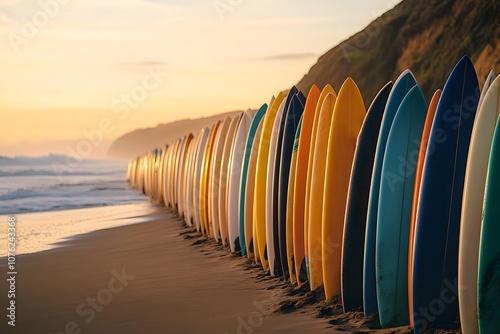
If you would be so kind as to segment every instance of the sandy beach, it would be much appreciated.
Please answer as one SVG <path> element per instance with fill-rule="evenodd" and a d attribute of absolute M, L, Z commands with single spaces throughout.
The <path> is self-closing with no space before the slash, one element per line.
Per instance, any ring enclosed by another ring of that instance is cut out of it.
<path fill-rule="evenodd" d="M 34 254 L 21 255 L 17 257 L 18 275 L 16 285 L 16 328 L 7 325 L 3 320 L 0 327 L 2 333 L 185 333 L 310 333 L 333 332 L 328 321 L 311 315 L 310 310 L 289 313 L 291 305 L 287 286 L 277 280 L 262 275 L 261 270 L 256 267 L 252 268 L 245 259 L 236 257 L 224 250 L 185 228 L 180 220 L 163 208 L 158 208 L 154 221 L 97 231 L 79 236 L 63 243 L 62 247 Z M 5 258 L 1 258 L 1 272 L 6 273 Z M 1 309 L 6 310 L 6 299 L 3 295 Z M 5 279 L 2 279 L 2 291 L 5 291 Z"/>
<path fill-rule="evenodd" d="M 340 300 L 325 301 L 323 292 L 311 292 L 294 288 L 289 284 L 264 274 L 261 268 L 247 259 L 232 254 L 225 248 L 188 227 L 174 214 L 163 207 L 156 206 L 143 216 L 145 222 L 100 230 L 80 235 L 62 243 L 58 248 L 17 257 L 16 306 L 16 327 L 8 326 L 6 319 L 0 323 L 0 333 L 38 333 L 57 334 L 90 333 L 94 334 L 133 333 L 218 333 L 222 334 L 285 333 L 411 333 L 409 326 L 381 330 L 375 318 L 364 318 L 361 311 L 343 314 Z M 0 308 L 6 312 L 6 294 L 2 293 Z M 0 271 L 6 273 L 6 258 L 0 258 Z M 1 291 L 6 291 L 6 279 L 1 279 Z M 457 333 L 458 331 L 442 331 L 448 333 Z"/>

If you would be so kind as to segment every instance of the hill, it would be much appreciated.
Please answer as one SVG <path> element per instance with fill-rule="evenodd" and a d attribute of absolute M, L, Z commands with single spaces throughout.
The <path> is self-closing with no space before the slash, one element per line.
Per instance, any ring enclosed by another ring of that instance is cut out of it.
<path fill-rule="evenodd" d="M 178 138 L 182 137 L 190 132 L 195 133 L 199 131 L 203 128 L 212 126 L 217 120 L 221 120 L 229 116 L 236 116 L 242 112 L 239 111 L 220 114 L 209 117 L 191 120 L 187 119 L 165 124 L 160 124 L 152 128 L 138 129 L 132 132 L 126 134 L 118 138 L 111 146 L 108 152 L 109 158 L 124 158 L 129 159 L 148 151 L 156 147 L 161 147 L 166 144 L 172 142 Z"/>
<path fill-rule="evenodd" d="M 455 63 L 465 54 L 469 54 L 476 67 L 480 83 L 483 83 L 490 69 L 500 70 L 500 0 L 405 0 L 375 20 L 364 29 L 324 54 L 297 85 L 300 90 L 307 92 L 313 83 L 321 87 L 328 83 L 338 90 L 346 77 L 351 76 L 358 85 L 364 97 L 367 106 L 381 87 L 390 80 L 395 80 L 402 71 L 408 68 L 412 70 L 427 99 L 430 99 L 436 88 L 442 88 Z"/>

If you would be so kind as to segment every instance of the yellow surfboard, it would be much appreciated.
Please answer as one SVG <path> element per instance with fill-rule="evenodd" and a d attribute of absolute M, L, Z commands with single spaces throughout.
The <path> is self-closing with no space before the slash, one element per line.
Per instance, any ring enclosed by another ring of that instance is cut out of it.
<path fill-rule="evenodd" d="M 347 78 L 340 89 L 335 106 L 329 135 L 325 176 L 325 181 L 323 201 L 322 228 L 322 252 L 323 278 L 326 298 L 329 299 L 341 293 L 341 264 L 342 246 L 345 211 L 351 171 L 358 135 L 366 114 L 366 109 L 360 92 L 356 84 L 351 78 Z"/>
<path fill-rule="evenodd" d="M 254 202 L 253 221 L 256 227 L 256 232 L 259 256 L 262 266 L 266 272 L 269 268 L 266 252 L 266 197 L 262 195 L 267 193 L 266 187 L 267 181 L 267 168 L 270 142 L 272 130 L 278 109 L 286 94 L 280 93 L 270 107 L 266 114 L 260 140 L 256 168 L 255 185 Z"/>
<path fill-rule="evenodd" d="M 247 189 L 252 188 L 251 192 L 255 197 L 255 180 L 257 163 L 258 155 L 258 148 L 259 148 L 262 131 L 264 125 L 265 115 L 264 118 L 261 122 L 252 147 L 251 156 L 255 155 L 253 166 L 249 166 L 249 175 L 252 174 L 253 183 L 247 182 Z M 254 198 L 251 199 L 252 203 L 251 208 L 245 208 L 245 215 L 249 215 L 252 222 L 252 234 L 253 252 L 254 261 L 256 264 L 260 262 L 257 233 L 256 225 L 253 221 L 253 216 Z M 275 98 L 273 95 L 268 105 L 272 107 L 273 103 L 274 105 Z M 251 249 L 248 246 L 247 249 Z"/>
<path fill-rule="evenodd" d="M 192 226 L 193 220 L 193 204 L 192 200 L 193 180 L 194 170 L 196 151 L 198 150 L 200 139 L 200 131 L 195 136 L 194 142 L 191 146 L 191 150 L 189 158 L 188 171 L 186 179 L 185 190 L 185 200 L 186 205 L 185 212 L 185 220 L 188 226 Z"/>
<path fill-rule="evenodd" d="M 293 215 L 287 215 L 287 217 L 293 217 L 293 245 L 296 279 L 299 287 L 303 285 L 307 280 L 307 274 L 305 262 L 304 217 L 307 178 L 308 172 L 309 155 L 311 144 L 311 139 L 314 123 L 315 113 L 320 95 L 321 94 L 316 85 L 312 85 L 307 97 L 302 119 L 301 132 L 298 145 L 294 191 L 293 200 Z"/>
<path fill-rule="evenodd" d="M 169 168 L 170 172 L 169 173 L 169 205 L 172 210 L 175 210 L 175 197 L 174 193 L 175 187 L 174 188 L 175 180 L 175 165 L 176 159 L 179 149 L 179 147 L 181 143 L 181 139 L 177 139 L 174 145 L 174 147 L 171 156 Z"/>
<path fill-rule="evenodd" d="M 254 231 L 253 212 L 255 191 L 255 183 L 256 167 L 258 155 L 258 150 L 264 123 L 262 119 L 255 133 L 255 138 L 252 144 L 249 162 L 247 178 L 246 182 L 247 182 L 245 198 L 244 215 L 245 237 L 245 241 L 247 252 L 247 256 L 250 258 L 254 257 L 254 253 L 256 249 L 253 232 Z"/>
<path fill-rule="evenodd" d="M 185 186 L 187 174 L 187 165 L 189 154 L 192 144 L 194 140 L 194 135 L 190 132 L 186 137 L 185 142 L 184 149 L 182 153 L 180 162 L 179 181 L 178 193 L 179 211 L 179 216 L 185 219 L 185 210 L 186 204 L 184 200 L 185 198 Z"/>
<path fill-rule="evenodd" d="M 323 102 L 318 117 L 319 117 L 317 126 L 313 152 L 312 157 L 310 190 L 309 201 L 307 225 L 308 231 L 308 245 L 307 263 L 309 271 L 309 281 L 311 290 L 315 290 L 319 287 L 323 285 L 322 260 L 322 220 L 323 198 L 325 178 L 326 160 L 328 143 L 331 121 L 336 100 L 336 96 L 332 93 L 328 93 Z"/>
<path fill-rule="evenodd" d="M 222 130 L 224 129 L 224 122 L 225 121 L 221 120 L 218 128 L 214 138 L 210 160 L 209 170 L 207 171 L 208 175 L 207 180 L 208 180 L 207 187 L 207 216 L 210 233 L 210 236 L 218 239 L 218 235 L 216 238 L 215 233 L 219 233 L 218 226 L 216 231 L 214 220 L 213 209 L 213 201 L 214 199 L 212 195 L 213 191 L 213 187 L 216 182 L 215 167 L 218 166 L 220 172 L 220 159 L 217 159 L 218 149 L 218 144 L 220 140 Z"/>
<path fill-rule="evenodd" d="M 304 229 L 304 254 L 307 273 L 310 288 L 312 289 L 310 279 L 309 252 L 309 205 L 311 201 L 312 178 L 313 172 L 313 164 L 315 155 L 316 139 L 318 132 L 319 121 L 322 107 L 326 97 L 330 94 L 337 96 L 331 85 L 326 85 L 319 96 L 314 113 L 314 117 L 311 131 L 311 135 L 309 143 L 309 152 L 307 152 L 307 171 L 304 202 L 304 223 L 303 221 Z M 306 157 L 302 157 L 303 154 L 299 152 L 299 163 L 304 163 Z M 314 290 L 322 283 L 322 274 L 321 276 L 321 280 L 314 283 Z M 298 183 L 295 193 L 297 194 L 302 185 Z M 299 195 L 298 201 L 301 195 Z M 300 225 L 300 220 L 298 224 Z"/>
<path fill-rule="evenodd" d="M 297 162 L 297 155 L 299 140 L 298 136 L 299 136 L 301 129 L 302 121 L 301 117 L 298 127 L 293 147 L 291 160 L 290 164 L 289 181 L 288 185 L 287 206 L 287 217 L 293 217 L 293 211 L 295 186 L 295 182 Z M 288 218 L 286 222 L 286 237 L 287 259 L 289 271 L 289 275 L 290 283 L 295 284 L 297 281 L 295 272 L 294 257 L 293 243 L 294 237 L 293 230 L 293 219 Z"/>

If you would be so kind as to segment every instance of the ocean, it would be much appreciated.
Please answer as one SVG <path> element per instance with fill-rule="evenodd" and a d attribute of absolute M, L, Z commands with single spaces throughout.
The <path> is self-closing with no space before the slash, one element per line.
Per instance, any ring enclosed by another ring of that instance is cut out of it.
<path fill-rule="evenodd" d="M 52 154 L 40 157 L 0 157 L 0 246 L 6 245 L 7 233 L 7 222 L 10 216 L 16 218 L 16 254 L 31 253 L 52 248 L 62 241 L 75 235 L 112 227 L 148 220 L 148 214 L 154 211 L 154 205 L 150 203 L 145 196 L 130 188 L 125 179 L 128 161 L 94 160 L 77 160 L 69 156 Z M 0 248 L 0 256 L 5 256 L 7 252 L 6 246 Z"/>

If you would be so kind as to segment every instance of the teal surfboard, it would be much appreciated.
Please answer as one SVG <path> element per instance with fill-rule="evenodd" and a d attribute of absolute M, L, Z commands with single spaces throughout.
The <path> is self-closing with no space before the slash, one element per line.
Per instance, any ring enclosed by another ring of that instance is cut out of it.
<path fill-rule="evenodd" d="M 499 239 L 500 233 L 500 123 L 497 122 L 490 155 L 486 185 L 486 190 L 484 200 L 484 210 L 479 252 L 478 285 L 478 320 L 480 333 L 497 333 L 500 328 L 500 247 Z M 497 109 L 500 101 L 497 99 Z"/>
<path fill-rule="evenodd" d="M 264 104 L 257 112 L 254 118 L 250 127 L 245 148 L 245 152 L 243 157 L 241 178 L 240 185 L 238 214 L 239 220 L 240 229 L 239 230 L 240 236 L 239 240 L 242 254 L 244 257 L 247 253 L 245 239 L 245 229 L 244 225 L 245 219 L 244 220 L 245 213 L 244 206 L 245 202 L 246 184 L 248 172 L 249 161 L 252 147 L 255 137 L 258 128 L 260 123 L 263 119 L 268 109 L 268 105 Z"/>
<path fill-rule="evenodd" d="M 417 84 L 408 93 L 399 107 L 390 130 L 383 162 L 378 211 L 378 219 L 376 239 L 376 277 L 377 297 L 380 323 L 383 328 L 409 325 L 408 296 L 408 246 L 416 169 L 420 148 L 421 138 L 428 108 L 421 90 Z"/>

